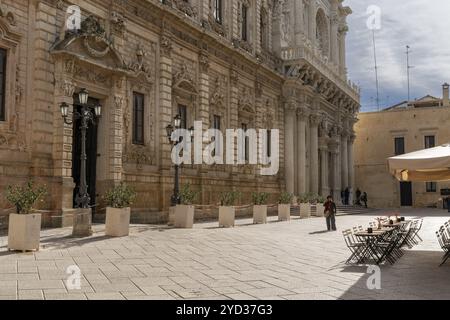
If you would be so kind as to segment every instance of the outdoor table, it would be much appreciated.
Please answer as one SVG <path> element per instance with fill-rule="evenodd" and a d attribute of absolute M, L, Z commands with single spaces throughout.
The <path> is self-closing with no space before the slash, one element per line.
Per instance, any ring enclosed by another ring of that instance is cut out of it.
<path fill-rule="evenodd" d="M 392 223 L 394 224 L 387 223 L 383 223 L 382 226 L 382 227 L 387 228 L 398 228 L 405 224 L 409 222 L 409 220 L 404 220 L 406 221 L 396 222 Z"/>
<path fill-rule="evenodd" d="M 372 234 L 367 231 L 363 231 L 357 232 L 354 235 L 358 238 L 365 241 L 367 247 L 363 252 L 363 257 L 370 256 L 376 260 L 378 265 L 383 260 L 387 252 L 383 252 L 380 257 L 378 250 L 377 252 L 376 247 L 377 242 L 393 230 L 389 228 L 384 228 L 380 229 L 374 229 Z"/>

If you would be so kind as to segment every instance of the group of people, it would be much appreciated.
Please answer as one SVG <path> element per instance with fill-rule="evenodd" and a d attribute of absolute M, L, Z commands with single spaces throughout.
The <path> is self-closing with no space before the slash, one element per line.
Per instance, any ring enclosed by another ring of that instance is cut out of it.
<path fill-rule="evenodd" d="M 366 209 L 367 207 L 368 197 L 367 192 L 363 192 L 358 188 L 355 194 L 356 198 L 355 205 L 363 206 L 363 204 Z M 347 189 L 341 191 L 341 200 L 343 205 L 350 205 L 350 200 L 351 192 L 349 187 L 345 188 Z"/>
<path fill-rule="evenodd" d="M 336 224 L 336 219 L 337 207 L 331 195 L 327 197 L 327 201 L 324 204 L 324 214 L 326 221 L 328 231 L 337 231 Z M 356 194 L 355 192 L 356 198 L 355 204 L 362 206 L 363 202 L 366 209 L 367 207 L 367 203 L 368 199 L 367 192 L 361 192 L 361 190 L 357 189 Z M 347 188 L 341 192 L 342 203 L 345 205 L 349 205 L 350 199 L 350 195 L 351 193 L 349 188 Z"/>

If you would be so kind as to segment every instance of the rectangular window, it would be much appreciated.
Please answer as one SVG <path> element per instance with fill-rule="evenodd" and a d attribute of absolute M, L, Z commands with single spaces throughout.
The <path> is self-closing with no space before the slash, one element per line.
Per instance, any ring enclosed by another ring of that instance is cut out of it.
<path fill-rule="evenodd" d="M 436 193 L 437 191 L 437 183 L 435 182 L 427 182 L 426 185 L 426 192 L 429 193 Z"/>
<path fill-rule="evenodd" d="M 426 149 L 430 148 L 434 148 L 436 146 L 435 143 L 435 136 L 425 136 L 425 147 Z"/>
<path fill-rule="evenodd" d="M 270 158 L 271 156 L 271 130 L 267 130 L 267 157 Z"/>
<path fill-rule="evenodd" d="M 243 144 L 244 142 L 244 158 L 247 163 L 249 160 L 249 137 L 245 135 L 244 139 Z M 242 123 L 242 127 L 241 127 L 244 133 L 245 134 L 247 132 L 248 128 L 247 129 L 247 124 L 243 123 Z"/>
<path fill-rule="evenodd" d="M 134 92 L 133 95 L 133 144 L 144 145 L 145 141 L 144 140 L 144 95 L 139 93 Z"/>
<path fill-rule="evenodd" d="M 180 127 L 182 129 L 187 129 L 187 107 L 184 105 L 179 105 L 178 110 L 179 114 L 181 118 L 181 122 Z"/>
<path fill-rule="evenodd" d="M 401 155 L 405 153 L 405 148 L 404 137 L 397 137 L 399 138 L 395 138 L 395 155 Z"/>
<path fill-rule="evenodd" d="M 243 41 L 247 41 L 248 39 L 248 7 L 244 5 L 242 5 L 242 27 L 241 25 L 242 33 L 242 39 Z"/>
<path fill-rule="evenodd" d="M 222 9 L 222 0 L 215 0 L 214 13 L 214 17 L 217 23 L 222 24 L 223 20 Z"/>
<path fill-rule="evenodd" d="M 6 91 L 6 75 L 7 55 L 7 51 L 4 49 L 0 49 L 0 121 L 5 121 L 6 119 L 6 110 L 5 99 Z"/>

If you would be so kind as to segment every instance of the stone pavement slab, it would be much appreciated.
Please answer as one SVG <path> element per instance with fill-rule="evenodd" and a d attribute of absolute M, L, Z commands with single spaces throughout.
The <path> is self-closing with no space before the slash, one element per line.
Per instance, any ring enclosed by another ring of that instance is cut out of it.
<path fill-rule="evenodd" d="M 216 222 L 196 224 L 193 230 L 173 229 L 165 226 L 133 225 L 129 237 L 111 238 L 104 236 L 104 225 L 94 225 L 94 236 L 83 239 L 70 238 L 71 229 L 57 229 L 43 230 L 42 235 L 45 239 L 39 252 L 23 253 L 8 252 L 6 246 L 7 236 L 0 236 L 0 300 L 13 299 L 61 300 L 95 299 L 103 300 L 230 299 L 238 300 L 271 299 L 294 300 L 317 299 L 325 300 L 352 299 L 450 299 L 450 263 L 438 268 L 442 254 L 434 233 L 449 217 L 447 212 L 430 209 L 410 209 L 402 213 L 411 218 L 425 218 L 421 235 L 424 241 L 411 250 L 406 250 L 404 256 L 394 265 L 381 265 L 381 290 L 369 290 L 367 286 L 367 266 L 350 266 L 343 264 L 350 254 L 345 244 L 341 231 L 359 225 L 367 227 L 369 222 L 386 213 L 381 210 L 370 214 L 337 217 L 339 232 L 325 232 L 325 222 L 323 218 L 299 219 L 295 217 L 289 222 L 277 222 L 273 216 L 266 225 L 252 225 L 249 219 L 239 220 L 235 228 L 226 229 L 218 228 Z M 81 288 L 68 288 L 68 266 L 77 266 L 81 273 Z"/>

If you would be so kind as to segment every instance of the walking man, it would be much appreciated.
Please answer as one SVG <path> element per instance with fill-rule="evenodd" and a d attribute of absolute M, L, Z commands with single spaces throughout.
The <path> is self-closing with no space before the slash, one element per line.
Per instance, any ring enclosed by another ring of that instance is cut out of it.
<path fill-rule="evenodd" d="M 349 203 L 350 191 L 348 187 L 347 187 L 344 192 L 345 198 L 345 205 L 349 205 Z"/>
<path fill-rule="evenodd" d="M 324 215 L 326 219 L 326 222 L 328 231 L 332 231 L 330 230 L 337 231 L 335 218 L 337 209 L 332 197 L 331 195 L 327 197 L 327 201 L 324 204 L 325 209 L 324 210 Z"/>

